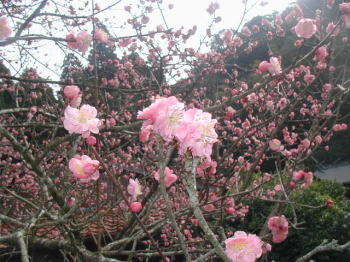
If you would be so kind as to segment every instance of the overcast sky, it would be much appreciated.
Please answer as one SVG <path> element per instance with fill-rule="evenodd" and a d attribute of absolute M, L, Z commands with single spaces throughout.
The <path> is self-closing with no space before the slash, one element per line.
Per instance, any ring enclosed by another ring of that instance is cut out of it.
<path fill-rule="evenodd" d="M 186 29 L 192 28 L 196 24 L 198 28 L 197 33 L 191 40 L 186 43 L 187 47 L 191 47 L 196 48 L 204 35 L 210 21 L 210 15 L 205 11 L 213 0 L 163 0 L 164 13 L 168 26 L 176 30 L 182 26 Z M 21 54 L 29 56 L 25 64 L 36 67 L 41 76 L 54 80 L 59 80 L 60 70 L 64 57 L 64 53 L 53 41 L 42 41 L 36 44 L 38 46 L 37 50 L 31 50 L 30 55 L 22 49 Z M 121 27 L 130 16 L 124 11 L 124 7 L 130 4 L 132 7 L 132 11 L 137 13 L 137 4 L 140 0 L 122 0 L 121 3 L 109 10 L 100 14 L 99 18 L 107 27 L 114 36 L 123 36 L 136 33 L 127 25 Z M 217 0 L 221 8 L 216 12 L 216 16 L 220 16 L 223 19 L 213 27 L 212 34 L 224 28 L 229 28 L 236 29 L 241 20 L 244 8 L 243 0 Z M 281 11 L 294 1 L 290 0 L 267 0 L 265 5 L 260 5 L 261 0 L 248 0 L 248 6 L 252 6 L 254 2 L 258 2 L 249 12 L 245 17 L 245 22 L 257 15 L 263 15 Z M 15 63 L 20 49 L 18 47 L 5 47 L 4 53 L 11 61 L 11 70 L 13 75 L 21 65 Z M 150 19 L 149 27 L 153 29 L 160 24 L 164 24 L 158 10 L 156 10 L 150 15 Z M 40 33 L 46 35 L 48 34 L 47 28 L 34 25 L 31 32 Z M 94 0 L 102 9 L 110 5 L 112 0 Z M 79 0 L 74 0 L 68 3 L 78 6 L 83 4 L 87 1 Z M 58 30 L 55 36 L 64 37 L 69 32 Z M 174 4 L 172 9 L 167 8 L 169 4 Z M 20 44 L 25 48 L 25 41 Z M 85 27 L 86 30 L 91 31 L 91 28 Z M 67 13 L 63 9 L 61 13 Z M 89 51 L 85 55 L 86 58 Z"/>

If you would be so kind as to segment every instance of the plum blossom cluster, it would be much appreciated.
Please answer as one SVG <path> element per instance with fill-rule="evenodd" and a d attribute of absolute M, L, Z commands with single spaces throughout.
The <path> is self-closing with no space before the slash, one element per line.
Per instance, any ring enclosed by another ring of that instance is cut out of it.
<path fill-rule="evenodd" d="M 70 41 L 68 42 L 68 46 L 72 49 L 75 49 L 83 53 L 84 53 L 87 51 L 91 44 L 92 40 L 92 36 L 85 31 L 82 31 L 77 34 L 73 33 L 68 34 L 66 37 L 67 40 L 74 40 L 76 41 Z"/>
<path fill-rule="evenodd" d="M 167 98 L 158 97 L 153 104 L 138 113 L 138 118 L 146 120 L 143 124 L 140 135 L 140 139 L 144 142 L 148 140 L 152 131 L 162 137 L 165 142 L 171 142 L 174 138 L 179 144 L 179 152 L 181 155 L 185 154 L 189 149 L 194 157 L 206 158 L 210 159 L 213 144 L 217 141 L 217 135 L 215 131 L 215 125 L 217 121 L 210 116 L 212 115 L 197 108 L 185 110 L 185 105 L 178 101 L 176 97 L 172 96 Z"/>

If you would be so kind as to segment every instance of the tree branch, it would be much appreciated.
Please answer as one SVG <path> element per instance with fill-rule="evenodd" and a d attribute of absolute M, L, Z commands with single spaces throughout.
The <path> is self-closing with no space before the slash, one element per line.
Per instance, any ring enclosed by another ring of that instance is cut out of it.
<path fill-rule="evenodd" d="M 332 241 L 326 244 L 322 244 L 318 246 L 304 256 L 297 259 L 296 262 L 302 262 L 309 261 L 310 258 L 317 253 L 327 251 L 336 251 L 341 252 L 347 249 L 350 249 L 350 241 L 342 245 L 339 245 L 337 240 L 332 240 Z"/>

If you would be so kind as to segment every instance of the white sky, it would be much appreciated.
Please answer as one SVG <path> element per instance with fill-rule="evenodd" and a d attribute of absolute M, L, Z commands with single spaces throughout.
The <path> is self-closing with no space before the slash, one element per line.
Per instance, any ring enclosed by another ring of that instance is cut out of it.
<path fill-rule="evenodd" d="M 186 29 L 192 28 L 192 26 L 197 25 L 197 33 L 186 43 L 187 47 L 191 47 L 196 48 L 204 35 L 210 22 L 210 15 L 205 11 L 213 0 L 163 0 L 164 13 L 168 26 L 176 30 L 182 26 Z M 29 51 L 33 56 L 28 58 L 31 66 L 36 68 L 41 76 L 54 80 L 59 80 L 60 70 L 64 57 L 63 51 L 51 41 L 42 41 L 37 43 L 38 49 Z M 120 4 L 107 11 L 102 13 L 98 17 L 107 27 L 114 36 L 134 35 L 136 33 L 127 25 L 123 25 L 130 16 L 124 11 L 124 6 L 128 5 L 132 5 L 132 12 L 137 13 L 137 5 L 140 0 L 122 0 Z M 229 28 L 236 29 L 241 20 L 244 8 L 243 0 L 217 0 L 221 8 L 216 11 L 216 15 L 221 17 L 222 21 L 214 25 L 212 32 L 214 34 L 222 29 Z M 251 8 L 245 17 L 245 21 L 249 21 L 253 17 L 259 15 L 271 14 L 275 11 L 281 11 L 294 1 L 290 0 L 266 0 L 267 4 L 262 7 L 259 3 L 263 0 L 248 0 L 248 6 L 252 6 L 256 1 L 258 4 Z M 11 62 L 11 70 L 13 75 L 21 65 L 14 63 L 19 54 L 20 46 L 13 46 L 0 50 Z M 149 16 L 151 20 L 148 26 L 153 29 L 160 24 L 164 25 L 159 10 L 155 9 Z M 29 32 L 33 32 L 48 35 L 49 31 L 45 28 L 34 25 Z M 109 0 L 94 0 L 103 9 L 115 1 Z M 61 37 L 65 37 L 68 31 L 50 29 L 54 36 Z M 74 0 L 70 2 L 75 5 L 83 5 L 86 1 L 81 0 Z M 170 4 L 174 4 L 174 8 L 170 9 L 166 7 Z M 91 28 L 85 27 L 86 31 L 91 32 Z M 25 42 L 21 42 L 22 47 L 25 47 Z M 27 55 L 22 49 L 21 54 Z M 89 51 L 84 55 L 87 58 Z M 42 63 L 37 62 L 33 57 L 34 57 Z M 50 11 L 48 7 L 45 11 Z M 76 15 L 84 15 L 79 13 Z"/>

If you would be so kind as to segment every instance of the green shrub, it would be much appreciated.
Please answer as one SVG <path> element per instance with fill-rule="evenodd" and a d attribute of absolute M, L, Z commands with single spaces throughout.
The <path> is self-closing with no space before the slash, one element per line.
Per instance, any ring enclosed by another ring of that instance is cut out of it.
<path fill-rule="evenodd" d="M 332 207 L 323 207 L 315 209 L 300 206 L 296 206 L 295 210 L 298 218 L 298 222 L 306 222 L 299 227 L 303 228 L 298 230 L 291 228 L 287 240 L 279 244 L 273 244 L 273 250 L 268 257 L 268 261 L 273 259 L 277 261 L 294 261 L 299 257 L 304 255 L 319 245 L 325 240 L 337 239 L 342 244 L 350 239 L 350 229 L 347 215 L 350 211 L 350 201 L 344 197 L 346 188 L 341 184 L 324 180 L 316 181 L 308 188 L 294 193 L 292 196 L 293 201 L 306 205 L 315 206 L 324 206 L 326 200 L 331 199 L 336 204 Z M 231 230 L 243 230 L 247 232 L 258 234 L 264 223 L 266 218 L 274 206 L 274 203 L 258 200 L 260 201 L 251 201 L 247 202 L 251 208 L 248 217 L 243 223 L 238 221 L 230 224 Z M 337 260 L 337 262 L 348 261 L 350 254 L 335 252 L 322 252 L 312 258 L 319 262 Z M 290 220 L 293 221 L 293 215 L 291 207 L 287 206 L 283 214 Z"/>

